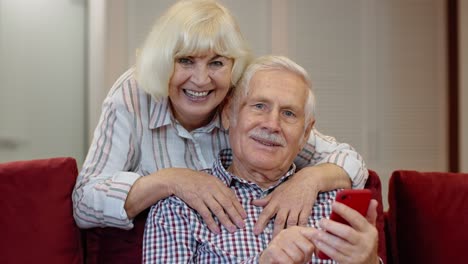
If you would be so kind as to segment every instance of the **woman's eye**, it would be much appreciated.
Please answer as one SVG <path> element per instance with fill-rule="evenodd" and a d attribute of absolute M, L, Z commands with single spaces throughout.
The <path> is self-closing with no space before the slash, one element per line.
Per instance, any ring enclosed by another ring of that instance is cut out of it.
<path fill-rule="evenodd" d="M 177 62 L 184 65 L 191 65 L 193 63 L 192 60 L 191 60 L 187 58 L 179 58 L 178 60 L 177 58 Z"/>
<path fill-rule="evenodd" d="M 211 64 L 210 65 L 217 67 L 221 67 L 225 64 L 221 61 L 213 61 L 209 63 Z"/>

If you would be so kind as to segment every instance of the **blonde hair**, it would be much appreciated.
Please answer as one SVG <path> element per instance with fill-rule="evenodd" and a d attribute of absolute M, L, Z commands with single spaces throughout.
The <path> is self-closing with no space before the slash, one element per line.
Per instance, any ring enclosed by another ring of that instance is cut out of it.
<path fill-rule="evenodd" d="M 174 59 L 186 56 L 197 56 L 210 51 L 233 60 L 233 66 L 231 74 L 231 82 L 232 86 L 239 80 L 246 66 L 250 62 L 251 53 L 242 35 L 235 19 L 227 9 L 215 0 L 182 0 L 170 7 L 156 22 L 146 40 L 138 56 L 136 64 L 136 78 L 141 88 L 150 94 L 157 100 L 168 95 L 168 85 L 174 69 Z"/>
<path fill-rule="evenodd" d="M 284 56 L 266 55 L 256 59 L 248 66 L 234 91 L 231 100 L 232 100 L 230 112 L 236 121 L 237 115 L 242 99 L 246 97 L 250 89 L 250 82 L 252 78 L 258 71 L 271 70 L 282 70 L 290 72 L 300 77 L 305 83 L 309 89 L 308 96 L 305 107 L 305 115 L 306 127 L 313 119 L 315 115 L 315 96 L 312 87 L 310 78 L 306 70 L 302 67 L 290 59 Z"/>

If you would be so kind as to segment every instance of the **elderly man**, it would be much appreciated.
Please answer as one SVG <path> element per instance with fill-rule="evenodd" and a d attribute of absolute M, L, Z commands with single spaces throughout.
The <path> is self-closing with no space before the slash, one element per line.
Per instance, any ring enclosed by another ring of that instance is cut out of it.
<path fill-rule="evenodd" d="M 223 126 L 229 129 L 229 138 L 232 149 L 222 150 L 211 172 L 233 190 L 247 213 L 245 228 L 232 233 L 225 229 L 218 234 L 211 233 L 200 215 L 178 198 L 173 196 L 161 201 L 153 206 L 148 216 L 143 243 L 143 262 L 148 263 L 251 263 L 330 263 L 315 257 L 314 251 L 321 250 L 333 259 L 341 263 L 378 263 L 377 250 L 377 232 L 374 226 L 376 215 L 376 201 L 372 202 L 366 219 L 350 208 L 340 204 L 334 204 L 333 209 L 350 222 L 351 226 L 344 225 L 325 219 L 331 212 L 337 190 L 319 193 L 312 212 L 308 220 L 308 227 L 289 227 L 273 237 L 274 220 L 270 221 L 263 233 L 256 235 L 253 227 L 263 208 L 253 205 L 251 201 L 264 197 L 294 174 L 295 166 L 293 161 L 306 142 L 315 122 L 314 115 L 314 107 L 315 101 L 308 76 L 304 69 L 287 58 L 278 56 L 266 56 L 257 59 L 249 66 L 230 100 L 223 111 Z"/>

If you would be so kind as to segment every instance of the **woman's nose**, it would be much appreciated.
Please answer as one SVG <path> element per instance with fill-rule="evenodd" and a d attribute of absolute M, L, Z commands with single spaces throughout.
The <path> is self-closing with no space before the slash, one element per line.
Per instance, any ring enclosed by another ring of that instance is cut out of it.
<path fill-rule="evenodd" d="M 211 81 L 211 79 L 209 71 L 206 66 L 196 66 L 194 70 L 191 77 L 191 81 L 195 84 L 200 87 L 209 84 Z"/>

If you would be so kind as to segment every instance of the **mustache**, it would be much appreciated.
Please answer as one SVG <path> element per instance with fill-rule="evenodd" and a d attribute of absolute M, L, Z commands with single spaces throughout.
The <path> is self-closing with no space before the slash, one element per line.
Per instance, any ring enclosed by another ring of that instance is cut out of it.
<path fill-rule="evenodd" d="M 249 132 L 249 136 L 255 139 L 260 141 L 264 141 L 270 144 L 278 145 L 283 147 L 286 145 L 286 141 L 283 136 L 280 135 L 276 133 L 272 133 L 269 131 L 265 129 L 256 129 Z"/>

